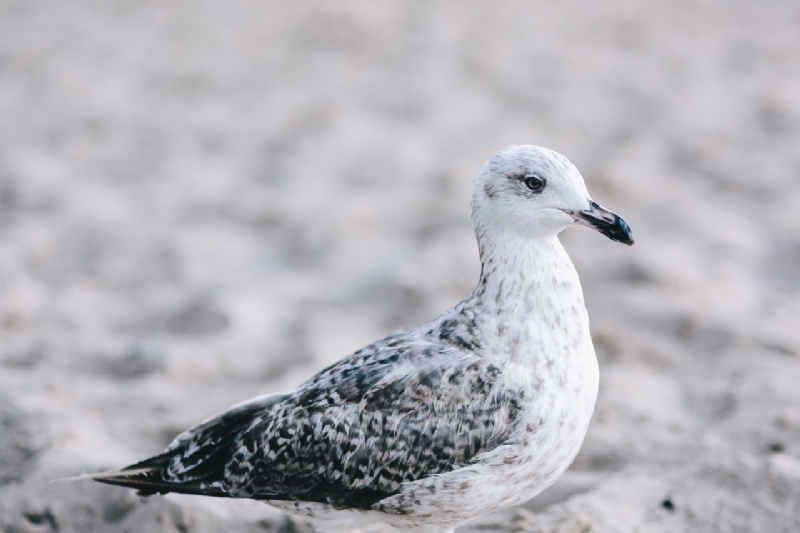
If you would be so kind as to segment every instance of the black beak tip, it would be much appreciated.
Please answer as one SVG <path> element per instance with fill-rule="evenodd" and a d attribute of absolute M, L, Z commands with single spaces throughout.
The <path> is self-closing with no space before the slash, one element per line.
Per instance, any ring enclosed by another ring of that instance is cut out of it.
<path fill-rule="evenodd" d="M 632 231 L 627 223 L 622 218 L 592 201 L 590 203 L 590 209 L 578 212 L 569 212 L 578 223 L 591 227 L 613 241 L 622 243 L 631 246 L 634 242 Z"/>
<path fill-rule="evenodd" d="M 620 242 L 629 246 L 632 246 L 635 242 L 633 238 L 632 231 L 627 223 L 622 218 L 617 215 L 614 215 L 614 223 L 606 228 L 604 232 L 606 236 L 615 241 Z"/>

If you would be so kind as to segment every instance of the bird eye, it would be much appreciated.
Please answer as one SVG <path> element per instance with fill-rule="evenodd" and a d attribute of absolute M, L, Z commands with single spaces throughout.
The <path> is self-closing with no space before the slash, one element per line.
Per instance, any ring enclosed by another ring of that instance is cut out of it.
<path fill-rule="evenodd" d="M 540 193 L 544 189 L 546 185 L 546 181 L 543 177 L 536 175 L 525 175 L 521 178 L 526 187 L 535 193 Z"/>

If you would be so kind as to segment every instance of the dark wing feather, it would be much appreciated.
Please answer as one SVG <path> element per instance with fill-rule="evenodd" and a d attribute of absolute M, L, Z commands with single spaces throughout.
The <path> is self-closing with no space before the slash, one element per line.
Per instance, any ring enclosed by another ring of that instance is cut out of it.
<path fill-rule="evenodd" d="M 177 487 L 172 483 L 163 480 L 162 472 L 173 457 L 173 453 L 166 453 L 153 457 L 115 472 L 108 472 L 92 475 L 91 478 L 98 482 L 136 489 L 139 496 L 148 496 L 158 493 L 178 492 L 182 493 L 225 497 L 230 496 L 221 490 L 204 487 L 199 483 L 187 483 Z"/>
<path fill-rule="evenodd" d="M 499 386 L 500 369 L 451 346 L 395 337 L 370 346 L 326 369 L 294 393 L 245 404 L 180 435 L 161 458 L 168 457 L 170 462 L 161 467 L 161 481 L 154 484 L 153 490 L 161 492 L 165 484 L 173 491 L 262 499 L 324 502 L 339 508 L 352 507 L 366 509 L 387 496 L 398 493 L 401 484 L 468 465 L 476 456 L 505 442 L 513 430 L 520 409 L 514 392 Z"/>
<path fill-rule="evenodd" d="M 253 422 L 254 418 L 270 406 L 281 401 L 286 396 L 280 395 L 272 395 L 259 398 L 237 405 L 189 430 L 178 436 L 165 452 L 115 472 L 107 472 L 93 475 L 92 479 L 104 483 L 137 489 L 140 495 L 147 496 L 152 494 L 173 492 L 224 497 L 230 497 L 230 494 L 207 482 L 206 478 L 217 479 L 230 459 L 230 448 L 241 433 Z M 195 464 L 193 479 L 178 484 L 168 480 L 163 474 L 177 459 Z M 192 442 L 204 444 L 201 446 L 191 446 Z"/>

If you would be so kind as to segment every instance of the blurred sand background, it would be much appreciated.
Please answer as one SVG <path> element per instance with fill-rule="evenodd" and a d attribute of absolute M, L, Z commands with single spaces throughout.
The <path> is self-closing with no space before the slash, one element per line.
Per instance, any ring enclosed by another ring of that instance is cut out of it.
<path fill-rule="evenodd" d="M 130 492 L 93 483 L 47 484 L 52 478 L 117 468 L 158 452 L 180 431 L 249 396 L 291 388 L 340 357 L 385 334 L 430 320 L 470 292 L 480 270 L 468 215 L 472 176 L 497 148 L 514 143 L 542 144 L 565 154 L 582 170 L 594 199 L 628 219 L 638 243 L 629 249 L 582 228 L 562 234 L 582 278 L 603 376 L 597 410 L 582 452 L 563 480 L 524 508 L 483 520 L 467 530 L 537 532 L 800 531 L 800 3 L 793 1 L 560 2 L 345 1 L 340 2 L 1 0 L 0 5 L 0 530 L 7 532 L 242 532 L 307 530 L 260 503 L 171 496 L 140 499 Z"/>

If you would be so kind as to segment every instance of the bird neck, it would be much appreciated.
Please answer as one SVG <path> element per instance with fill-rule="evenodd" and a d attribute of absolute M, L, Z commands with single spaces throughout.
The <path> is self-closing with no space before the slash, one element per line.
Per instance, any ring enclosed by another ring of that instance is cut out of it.
<path fill-rule="evenodd" d="M 524 315 L 530 319 L 543 318 L 542 314 L 552 311 L 558 299 L 577 293 L 582 304 L 582 294 L 577 273 L 568 255 L 556 235 L 537 238 L 529 238 L 510 232 L 493 235 L 492 239 L 480 238 L 479 243 L 482 268 L 479 282 L 471 296 L 484 310 L 496 315 Z"/>
<path fill-rule="evenodd" d="M 440 318 L 431 333 L 460 347 L 480 351 L 487 355 L 496 355 L 523 363 L 539 354 L 564 353 L 582 349 L 589 338 L 588 321 L 577 272 L 556 235 L 545 238 L 534 239 L 512 234 L 494 233 L 491 239 L 479 238 L 482 267 L 480 280 L 472 294 Z M 563 345 L 565 338 L 577 344 L 569 347 Z"/>

